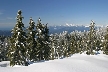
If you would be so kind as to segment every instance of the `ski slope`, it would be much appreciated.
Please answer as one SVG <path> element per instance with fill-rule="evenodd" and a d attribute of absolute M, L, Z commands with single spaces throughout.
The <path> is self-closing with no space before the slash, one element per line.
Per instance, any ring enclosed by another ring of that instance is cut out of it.
<path fill-rule="evenodd" d="M 53 60 L 34 63 L 30 65 L 25 67 L 26 66 L 20 66 L 8 67 L 10 66 L 4 67 L 0 67 L 0 72 L 108 72 L 108 56 L 106 55 L 101 54 L 97 55 L 90 55 L 80 54 L 76 54 L 72 56 L 67 58 L 61 59 L 57 59 Z M 1 62 L 0 65 L 3 66 L 3 64 L 7 65 L 10 63 L 7 61 L 8 62 L 4 61 L 6 62 Z"/>

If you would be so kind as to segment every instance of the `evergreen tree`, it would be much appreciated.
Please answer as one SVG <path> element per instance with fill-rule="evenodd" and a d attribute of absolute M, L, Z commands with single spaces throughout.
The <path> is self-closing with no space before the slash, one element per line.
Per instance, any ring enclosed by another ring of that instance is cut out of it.
<path fill-rule="evenodd" d="M 69 45 L 69 39 L 68 32 L 66 31 L 64 31 L 62 35 L 63 35 L 63 45 L 62 43 L 63 47 L 63 55 L 64 57 L 68 57 L 69 55 L 69 48 L 70 50 Z"/>
<path fill-rule="evenodd" d="M 81 52 L 79 53 L 84 53 L 82 52 L 86 51 L 87 43 L 86 44 L 87 38 L 87 34 L 86 36 L 87 32 L 83 31 L 85 32 L 82 32 L 82 36 L 81 45 Z"/>
<path fill-rule="evenodd" d="M 17 22 L 14 28 L 13 30 L 12 28 L 12 35 L 10 39 L 10 46 L 8 52 L 8 54 L 7 54 L 10 60 L 10 66 L 19 65 L 28 65 L 28 63 L 26 61 L 26 50 L 27 52 L 26 45 L 26 34 L 24 30 L 24 25 L 22 21 L 23 18 L 25 17 L 22 17 L 21 13 L 22 14 L 21 10 L 20 9 L 17 14 Z"/>
<path fill-rule="evenodd" d="M 50 36 L 50 40 L 51 42 L 49 46 L 50 46 L 51 50 L 49 51 L 51 51 L 50 58 L 52 60 L 54 60 L 54 53 L 55 45 L 54 40 L 55 42 L 54 37 L 54 35 L 52 33 Z"/>
<path fill-rule="evenodd" d="M 45 48 L 44 52 L 44 56 L 45 60 L 49 60 L 50 59 L 51 49 L 49 45 L 51 42 L 49 36 L 50 38 L 49 34 L 49 30 L 47 24 L 46 24 L 44 28 L 44 48 Z"/>
<path fill-rule="evenodd" d="M 3 53 L 4 59 L 3 60 L 7 61 L 8 59 L 7 55 L 9 47 L 9 37 L 7 37 L 4 39 L 3 48 Z"/>
<path fill-rule="evenodd" d="M 95 51 L 96 45 L 95 47 L 96 43 L 96 37 L 95 24 L 93 20 L 90 25 L 90 30 L 88 34 L 88 47 L 87 54 L 94 54 L 93 51 L 94 49 Z"/>
<path fill-rule="evenodd" d="M 38 60 L 49 60 L 50 56 L 50 52 L 49 41 L 49 29 L 47 28 L 47 24 L 45 25 L 41 23 L 41 19 L 39 17 L 38 23 L 36 27 L 36 33 L 37 41 L 36 39 L 37 43 L 37 47 L 38 51 L 37 50 L 38 54 Z"/>
<path fill-rule="evenodd" d="M 100 32 L 97 30 L 96 33 L 96 38 L 95 42 L 96 40 L 95 45 L 96 48 L 95 49 L 96 53 L 94 54 L 99 54 L 99 52 L 97 51 L 101 50 L 102 46 L 102 37 L 100 36 L 102 36 Z"/>
<path fill-rule="evenodd" d="M 81 41 L 82 39 L 80 33 L 79 35 L 79 31 L 76 36 L 76 53 L 79 53 L 81 50 Z"/>
<path fill-rule="evenodd" d="M 108 55 L 108 25 L 107 28 L 106 33 L 104 37 L 105 38 L 103 44 L 103 53 L 107 55 Z"/>
<path fill-rule="evenodd" d="M 3 61 L 3 39 L 1 35 L 0 38 L 0 62 Z"/>
<path fill-rule="evenodd" d="M 53 60 L 57 58 L 58 58 L 57 53 L 57 48 L 58 44 L 57 35 L 55 35 L 51 34 L 50 39 L 51 43 L 50 44 L 51 51 L 50 49 L 51 52 L 50 59 Z"/>
<path fill-rule="evenodd" d="M 37 61 L 37 47 L 36 49 L 37 44 L 35 38 L 36 33 L 35 30 L 35 23 L 32 19 L 31 17 L 30 19 L 29 25 L 30 23 L 30 25 L 27 30 L 27 41 L 26 39 L 27 45 L 27 52 L 28 60 L 32 61 L 31 60 L 33 61 Z"/>
<path fill-rule="evenodd" d="M 75 41 L 75 35 L 73 31 L 70 37 L 70 52 L 68 53 L 73 54 L 77 53 L 76 52 L 76 48 L 75 45 L 76 41 L 75 43 L 76 39 Z"/>
<path fill-rule="evenodd" d="M 57 60 L 58 59 L 62 57 L 62 53 L 64 53 L 63 50 L 64 47 L 63 46 L 61 43 L 62 43 L 61 40 L 63 39 L 60 39 L 64 37 L 62 37 L 63 35 L 62 33 L 61 35 L 59 34 L 55 35 L 57 36 L 56 39 L 56 48 L 55 49 L 56 53 L 55 51 L 56 55 Z M 63 42 L 64 42 L 64 41 L 63 40 Z"/>
<path fill-rule="evenodd" d="M 8 60 L 7 56 L 6 56 L 9 44 L 8 43 L 8 37 L 2 36 L 0 36 L 0 61 L 4 61 Z"/>

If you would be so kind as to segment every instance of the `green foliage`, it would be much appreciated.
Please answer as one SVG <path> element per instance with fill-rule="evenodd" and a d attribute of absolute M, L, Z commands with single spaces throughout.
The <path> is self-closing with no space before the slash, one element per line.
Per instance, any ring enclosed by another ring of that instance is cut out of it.
<path fill-rule="evenodd" d="M 88 47 L 87 54 L 94 54 L 93 51 L 94 50 L 96 49 L 95 44 L 96 46 L 96 37 L 95 24 L 93 20 L 90 25 L 90 30 L 88 34 L 88 44 L 87 42 L 88 46 L 87 49 Z"/>
<path fill-rule="evenodd" d="M 35 38 L 36 33 L 35 28 L 35 23 L 32 19 L 31 17 L 30 20 L 29 25 L 30 23 L 30 25 L 27 30 L 27 39 L 26 40 L 27 44 L 26 42 L 27 46 L 27 54 L 28 60 L 33 61 L 37 61 L 37 44 Z"/>
<path fill-rule="evenodd" d="M 51 49 L 50 52 L 51 50 L 50 59 L 52 60 L 56 59 L 56 54 L 57 50 L 56 52 L 57 42 L 56 37 L 52 34 L 50 37 L 50 41 L 51 41 L 50 45 L 49 45 Z"/>
<path fill-rule="evenodd" d="M 6 54 L 8 53 L 9 43 L 8 44 L 9 37 L 1 36 L 0 37 L 0 61 L 7 61 L 8 59 L 8 58 Z"/>
<path fill-rule="evenodd" d="M 104 52 L 103 53 L 107 55 L 108 55 L 108 25 L 107 28 L 106 33 L 104 37 L 105 37 L 103 45 L 103 50 Z"/>
<path fill-rule="evenodd" d="M 10 45 L 7 56 L 9 57 L 10 61 L 10 66 L 19 65 L 26 65 L 26 50 L 27 52 L 26 45 L 26 41 L 25 43 L 26 39 L 26 34 L 24 30 L 23 31 L 24 25 L 22 22 L 23 17 L 22 17 L 21 13 L 22 13 L 20 9 L 17 14 L 17 22 L 13 30 L 12 31 L 13 34 L 12 35 L 10 39 Z"/>
<path fill-rule="evenodd" d="M 4 37 L 0 36 L 0 61 L 5 60 L 10 60 L 10 66 L 19 65 L 23 65 L 28 66 L 28 61 L 32 61 L 34 62 L 44 60 L 53 60 L 59 58 L 69 57 L 69 56 L 74 54 L 76 53 L 80 53 L 80 54 L 86 51 L 86 54 L 89 55 L 93 55 L 97 53 L 93 52 L 94 50 L 98 52 L 99 50 L 103 50 L 103 53 L 107 55 L 108 55 L 108 27 L 105 34 L 105 35 L 98 35 L 99 31 L 98 33 L 95 28 L 95 24 L 93 20 L 91 24 L 90 25 L 90 30 L 86 32 L 79 32 L 77 31 L 71 32 L 69 35 L 67 31 L 62 32 L 64 33 L 56 34 L 58 33 L 54 34 L 53 33 L 50 37 L 49 34 L 49 30 L 47 24 L 45 25 L 41 23 L 41 19 L 39 17 L 37 25 L 35 27 L 35 23 L 31 17 L 30 19 L 29 26 L 25 31 L 24 28 L 25 28 L 23 23 L 22 20 L 24 17 L 23 18 L 21 14 L 23 14 L 22 13 L 20 9 L 17 14 L 17 21 L 15 26 L 13 30 L 12 28 L 12 36 L 10 38 L 6 38 L 6 40 Z M 103 38 L 101 37 L 103 36 Z M 8 55 L 8 59 L 7 57 Z"/>
<path fill-rule="evenodd" d="M 75 37 L 72 35 L 70 39 L 70 54 L 75 54 L 76 52 L 75 53 L 76 49 L 75 46 L 74 48 L 75 44 Z"/>
<path fill-rule="evenodd" d="M 50 43 L 49 38 L 49 29 L 47 28 L 47 24 L 45 25 L 41 23 L 41 19 L 39 17 L 38 23 L 36 27 L 36 35 L 37 41 L 36 39 L 37 43 L 37 48 L 38 52 L 37 50 L 38 54 L 38 60 L 49 60 L 50 56 L 50 52 L 49 41 Z"/>

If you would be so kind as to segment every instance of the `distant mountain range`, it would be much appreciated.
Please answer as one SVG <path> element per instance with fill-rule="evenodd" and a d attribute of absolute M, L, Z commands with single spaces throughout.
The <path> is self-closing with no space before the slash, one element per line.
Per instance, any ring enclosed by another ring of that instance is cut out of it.
<path fill-rule="evenodd" d="M 67 26 L 49 26 L 49 32 L 52 33 L 60 33 L 64 31 L 68 31 L 69 33 L 76 30 L 83 32 L 84 30 L 87 31 L 89 30 L 89 27 L 85 26 L 69 26 L 65 25 Z"/>
<path fill-rule="evenodd" d="M 49 33 L 52 34 L 56 33 L 60 33 L 64 31 L 68 31 L 68 33 L 69 33 L 76 30 L 79 31 L 83 32 L 84 30 L 87 31 L 89 30 L 89 26 L 85 26 L 81 25 L 83 26 L 74 25 L 70 24 L 71 25 L 67 24 L 65 25 L 55 26 L 51 26 L 47 27 L 49 28 Z M 7 36 L 12 34 L 10 32 L 12 28 L 1 29 L 0 27 L 0 35 L 4 35 Z"/>
<path fill-rule="evenodd" d="M 11 34 L 10 30 L 0 30 L 0 35 L 8 36 L 12 35 Z"/>

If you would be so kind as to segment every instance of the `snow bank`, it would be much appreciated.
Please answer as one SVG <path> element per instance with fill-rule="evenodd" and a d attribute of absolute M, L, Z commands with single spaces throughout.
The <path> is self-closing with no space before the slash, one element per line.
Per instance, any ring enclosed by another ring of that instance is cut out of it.
<path fill-rule="evenodd" d="M 90 55 L 80 54 L 76 54 L 68 58 L 61 59 L 57 59 L 43 62 L 40 62 L 34 63 L 26 67 L 25 66 L 21 66 L 7 67 L 0 67 L 0 72 L 108 72 L 108 64 L 107 66 L 108 60 L 108 56 L 106 55 L 101 54 L 97 55 Z M 2 63 L 3 65 L 3 62 L 0 63 L 0 64 Z"/>
<path fill-rule="evenodd" d="M 9 61 L 2 61 L 4 62 L 0 62 L 0 67 L 8 67 L 9 65 Z"/>

